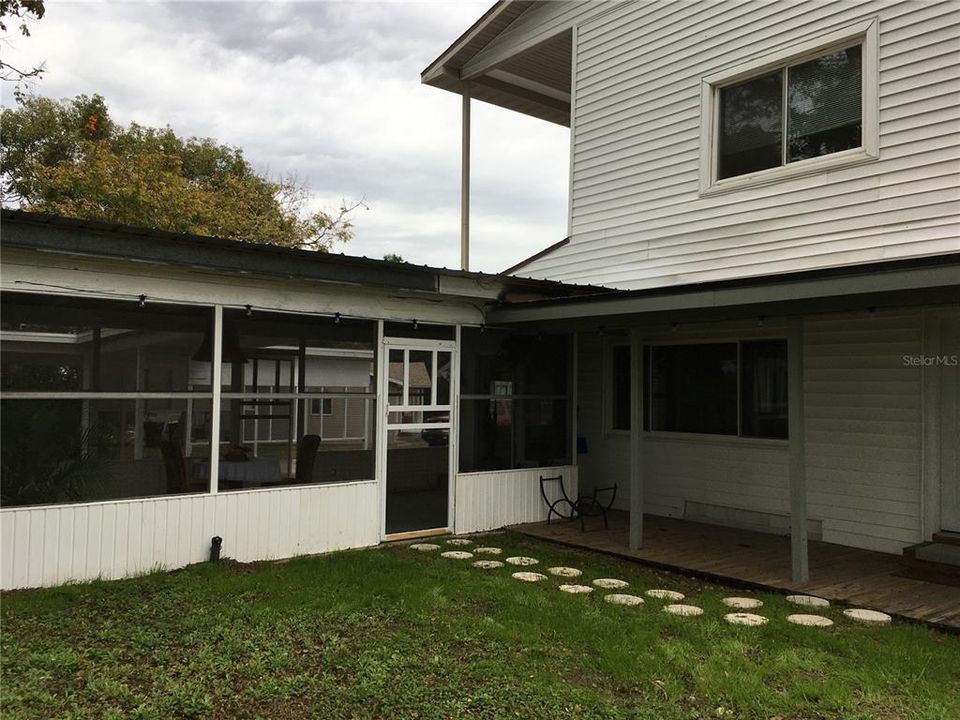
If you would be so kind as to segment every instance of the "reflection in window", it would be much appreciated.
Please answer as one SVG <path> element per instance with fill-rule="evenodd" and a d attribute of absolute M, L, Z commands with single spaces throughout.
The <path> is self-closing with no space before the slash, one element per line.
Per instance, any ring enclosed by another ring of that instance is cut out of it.
<path fill-rule="evenodd" d="M 743 436 L 766 438 L 786 438 L 788 434 L 787 397 L 788 389 L 787 364 L 787 343 L 782 340 L 753 341 L 741 343 L 741 432 Z"/>
<path fill-rule="evenodd" d="M 718 89 L 718 126 L 717 179 L 734 177 L 780 166 L 784 164 L 826 155 L 860 147 L 862 143 L 862 46 L 855 46 L 827 53 L 815 59 L 778 69 L 773 72 Z"/>
<path fill-rule="evenodd" d="M 726 178 L 780 166 L 782 153 L 782 70 L 771 74 L 721 89 L 720 102 L 719 178 Z"/>
<path fill-rule="evenodd" d="M 650 412 L 649 430 L 730 435 L 737 435 L 737 343 L 732 343 L 653 346 L 650 350 L 648 381 L 648 393 Z"/>
<path fill-rule="evenodd" d="M 649 346 L 645 348 L 646 388 L 645 430 L 652 431 L 699 433 L 762 438 L 786 439 L 788 435 L 788 402 L 787 343 L 783 340 L 758 340 L 726 343 Z"/>
<path fill-rule="evenodd" d="M 790 67 L 788 90 L 788 162 L 821 156 L 861 146 L 862 119 L 861 110 L 861 46 L 856 46 L 825 55 L 809 62 Z"/>

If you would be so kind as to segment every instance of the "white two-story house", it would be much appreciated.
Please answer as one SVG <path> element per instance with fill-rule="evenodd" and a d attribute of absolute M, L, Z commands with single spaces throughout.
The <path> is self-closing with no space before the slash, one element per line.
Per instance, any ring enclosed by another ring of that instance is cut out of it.
<path fill-rule="evenodd" d="M 463 95 L 465 214 L 469 207 L 469 114 L 471 98 L 570 127 L 569 237 L 507 271 L 523 275 L 618 288 L 607 295 L 547 300 L 493 311 L 487 321 L 577 330 L 577 419 L 580 487 L 619 484 L 618 504 L 630 511 L 631 545 L 641 545 L 643 513 L 792 534 L 794 579 L 807 577 L 806 537 L 888 553 L 960 532 L 960 382 L 960 6 L 955 2 L 498 2 L 422 73 L 423 83 Z M 469 248 L 469 217 L 465 217 L 462 242 Z"/>

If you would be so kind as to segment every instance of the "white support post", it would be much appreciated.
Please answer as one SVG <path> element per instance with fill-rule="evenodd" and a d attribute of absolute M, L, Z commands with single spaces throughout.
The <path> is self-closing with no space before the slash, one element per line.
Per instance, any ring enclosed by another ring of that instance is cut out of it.
<path fill-rule="evenodd" d="M 803 390 L 803 323 L 801 317 L 791 321 L 788 333 L 788 428 L 790 455 L 789 472 L 791 529 L 791 558 L 792 578 L 794 582 L 805 583 L 809 581 L 807 510 L 805 460 Z"/>
<path fill-rule="evenodd" d="M 630 329 L 630 500 L 629 527 L 629 548 L 634 549 L 641 549 L 643 544 L 643 428 L 643 346 L 640 328 L 635 327 Z"/>
<path fill-rule="evenodd" d="M 386 533 L 387 468 L 387 437 L 386 424 L 388 408 L 387 397 L 389 390 L 389 364 L 388 351 L 384 345 L 384 320 L 377 320 L 376 357 L 376 408 L 374 425 L 375 445 L 375 478 L 379 487 L 380 517 L 379 539 L 383 539 Z"/>
<path fill-rule="evenodd" d="M 212 396 L 210 430 L 209 492 L 215 495 L 218 491 L 220 433 L 221 417 L 221 381 L 222 359 L 223 309 L 221 305 L 214 305 L 212 350 L 211 355 L 211 384 Z M 236 372 L 235 366 L 232 372 Z"/>
<path fill-rule="evenodd" d="M 461 270 L 469 270 L 469 227 L 470 205 L 470 150 L 471 128 L 471 92 L 470 83 L 466 81 L 462 83 L 462 148 L 461 171 Z"/>
<path fill-rule="evenodd" d="M 451 352 L 449 401 L 450 407 L 448 490 L 448 527 L 451 532 L 457 532 L 456 521 L 456 502 L 457 476 L 459 472 L 460 407 L 460 372 L 462 333 L 462 328 L 458 323 L 455 327 L 455 349 Z"/>

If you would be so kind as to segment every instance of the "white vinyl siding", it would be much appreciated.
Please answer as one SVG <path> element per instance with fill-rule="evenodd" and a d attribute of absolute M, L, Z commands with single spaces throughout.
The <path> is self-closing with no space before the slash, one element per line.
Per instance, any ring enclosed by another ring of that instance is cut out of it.
<path fill-rule="evenodd" d="M 160 569 L 172 569 L 207 560 L 212 536 L 223 537 L 222 555 L 243 562 L 274 559 L 374 545 L 379 541 L 378 485 L 374 480 L 339 484 L 232 492 L 213 495 L 175 496 L 75 505 L 3 509 L 0 513 L 0 587 L 6 590 L 97 579 L 115 579 Z"/>
<path fill-rule="evenodd" d="M 955 184 L 960 167 L 960 50 L 956 4 L 908 2 L 821 3 L 759 2 L 693 3 L 635 2 L 620 5 L 584 4 L 575 20 L 551 6 L 532 8 L 519 19 L 510 44 L 519 45 L 520 21 L 542 17 L 551 28 L 560 20 L 577 24 L 571 203 L 571 243 L 523 268 L 530 275 L 634 289 L 770 274 L 960 251 L 960 202 Z M 700 197 L 701 79 L 876 17 L 879 27 L 879 160 Z"/>
<path fill-rule="evenodd" d="M 922 353 L 922 310 L 908 309 L 809 316 L 804 319 L 805 442 L 809 517 L 812 529 L 826 541 L 897 554 L 905 546 L 921 541 L 921 463 L 922 419 L 921 368 L 904 366 L 902 356 Z M 789 451 L 788 442 L 646 433 L 643 446 L 644 506 L 647 513 L 741 525 L 785 533 L 789 532 Z M 629 437 L 604 432 L 602 405 L 601 339 L 597 334 L 581 333 L 579 345 L 579 431 L 588 441 L 588 453 L 578 457 L 580 484 L 585 493 L 597 485 L 618 483 L 617 507 L 629 508 Z M 761 328 L 755 320 L 748 322 L 680 325 L 674 331 L 646 330 L 645 339 L 706 342 L 739 337 L 781 337 L 785 329 L 768 320 Z"/>
<path fill-rule="evenodd" d="M 470 473 L 460 473 L 456 474 L 454 532 L 467 533 L 485 531 L 516 524 L 545 521 L 547 517 L 547 507 L 540 492 L 540 477 L 562 476 L 568 497 L 575 499 L 578 491 L 576 467 L 561 466 L 555 467 L 520 469 Z M 550 483 L 547 488 L 548 496 L 552 501 L 562 496 L 556 483 Z"/>

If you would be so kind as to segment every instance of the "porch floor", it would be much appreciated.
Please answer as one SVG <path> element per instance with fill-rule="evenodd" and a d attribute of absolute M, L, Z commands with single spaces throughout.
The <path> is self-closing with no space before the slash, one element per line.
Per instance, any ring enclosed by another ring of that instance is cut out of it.
<path fill-rule="evenodd" d="M 810 583 L 794 583 L 790 576 L 790 537 L 657 516 L 644 516 L 644 548 L 632 551 L 628 546 L 629 515 L 625 512 L 612 512 L 608 529 L 604 530 L 599 518 L 587 518 L 587 532 L 581 532 L 579 522 L 558 521 L 520 525 L 512 529 L 531 536 L 571 546 L 598 551 L 662 568 L 695 574 L 720 582 L 786 591 L 796 591 L 929 623 L 953 630 L 960 630 L 960 588 L 901 576 L 905 568 L 898 556 L 816 541 L 809 542 Z"/>

